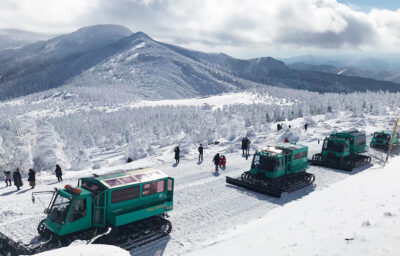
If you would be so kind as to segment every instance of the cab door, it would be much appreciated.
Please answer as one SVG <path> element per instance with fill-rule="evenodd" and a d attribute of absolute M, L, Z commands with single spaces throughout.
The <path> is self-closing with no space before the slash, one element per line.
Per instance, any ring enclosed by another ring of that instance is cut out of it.
<path fill-rule="evenodd" d="M 96 227 L 104 227 L 106 224 L 106 210 L 107 190 L 104 191 L 94 197 L 93 210 L 93 226 Z"/>
<path fill-rule="evenodd" d="M 64 233 L 72 233 L 87 229 L 92 226 L 92 222 L 91 218 L 92 214 L 91 203 L 91 197 L 85 197 L 83 198 L 78 198 L 74 199 L 71 203 L 66 221 L 65 229 Z"/>

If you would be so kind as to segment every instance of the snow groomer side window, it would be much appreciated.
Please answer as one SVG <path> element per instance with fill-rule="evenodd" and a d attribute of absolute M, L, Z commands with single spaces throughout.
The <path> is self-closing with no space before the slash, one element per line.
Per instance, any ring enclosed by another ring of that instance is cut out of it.
<path fill-rule="evenodd" d="M 140 196 L 140 186 L 134 186 L 132 187 L 131 187 L 119 189 L 112 191 L 111 196 L 111 203 L 113 204 L 129 200 L 137 198 Z"/>
<path fill-rule="evenodd" d="M 158 193 L 165 191 L 165 180 L 161 180 L 163 181 L 154 182 L 146 184 L 143 185 L 143 189 L 142 196 L 145 196 L 153 194 Z"/>

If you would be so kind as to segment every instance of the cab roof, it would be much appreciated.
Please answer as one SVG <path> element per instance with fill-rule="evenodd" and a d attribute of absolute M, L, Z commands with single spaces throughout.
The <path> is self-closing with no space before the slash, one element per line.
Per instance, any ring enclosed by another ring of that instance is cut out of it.
<path fill-rule="evenodd" d="M 96 180 L 107 188 L 112 188 L 134 184 L 140 184 L 138 183 L 148 182 L 160 179 L 166 178 L 169 176 L 159 169 L 151 168 L 141 168 L 143 169 L 138 169 L 119 172 L 102 176 L 93 177 L 92 179 Z"/>
<path fill-rule="evenodd" d="M 267 146 L 266 148 L 262 149 L 261 153 L 263 153 L 275 155 L 282 154 L 285 152 L 291 152 L 296 151 L 302 149 L 307 149 L 307 146 L 302 145 L 298 144 L 285 143 L 274 146 Z"/>

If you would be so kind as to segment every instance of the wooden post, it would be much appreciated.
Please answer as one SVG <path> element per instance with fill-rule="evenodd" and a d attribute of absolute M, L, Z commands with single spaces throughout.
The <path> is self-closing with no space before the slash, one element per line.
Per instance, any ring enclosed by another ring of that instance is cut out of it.
<path fill-rule="evenodd" d="M 397 120 L 392 134 L 391 139 L 389 144 L 387 153 L 386 162 L 388 161 L 391 149 L 395 134 L 396 134 L 397 127 L 399 122 L 400 118 L 397 118 Z"/>

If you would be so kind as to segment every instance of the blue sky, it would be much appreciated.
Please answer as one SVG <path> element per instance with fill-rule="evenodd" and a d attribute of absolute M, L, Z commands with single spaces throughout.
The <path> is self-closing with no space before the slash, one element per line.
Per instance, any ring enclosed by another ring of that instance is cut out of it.
<path fill-rule="evenodd" d="M 367 12 L 373 8 L 386 9 L 395 10 L 400 9 L 400 0 L 338 0 L 338 2 L 343 3 L 363 11 Z"/>

